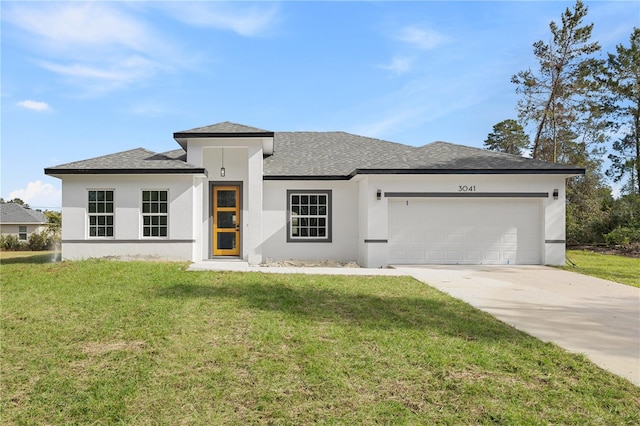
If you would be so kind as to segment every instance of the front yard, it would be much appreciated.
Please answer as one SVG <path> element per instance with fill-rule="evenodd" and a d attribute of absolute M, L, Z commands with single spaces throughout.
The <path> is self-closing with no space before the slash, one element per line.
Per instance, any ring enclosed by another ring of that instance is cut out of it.
<path fill-rule="evenodd" d="M 1 268 L 2 287 L 0 376 L 2 381 L 0 415 L 3 424 L 225 424 L 272 423 L 297 424 L 320 423 L 357 424 L 387 423 L 418 424 L 640 424 L 640 388 L 591 364 L 586 358 L 568 353 L 551 344 L 545 344 L 411 278 L 284 275 L 249 273 L 184 272 L 185 264 L 100 261 L 41 263 L 4 263 Z"/>
<path fill-rule="evenodd" d="M 562 269 L 597 277 L 632 286 L 640 287 L 640 258 L 636 258 L 610 254 L 603 254 L 585 250 L 567 250 L 567 258 L 571 263 L 568 262 Z"/>

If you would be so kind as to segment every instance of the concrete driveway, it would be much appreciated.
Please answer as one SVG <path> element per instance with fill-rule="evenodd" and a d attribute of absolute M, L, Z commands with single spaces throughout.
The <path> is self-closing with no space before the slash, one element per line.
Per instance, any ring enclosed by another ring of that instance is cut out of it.
<path fill-rule="evenodd" d="M 550 341 L 572 352 L 584 354 L 596 364 L 640 386 L 640 289 L 596 278 L 544 266 L 398 266 L 394 267 L 424 282 L 491 314 L 502 321 L 544 341 Z"/>

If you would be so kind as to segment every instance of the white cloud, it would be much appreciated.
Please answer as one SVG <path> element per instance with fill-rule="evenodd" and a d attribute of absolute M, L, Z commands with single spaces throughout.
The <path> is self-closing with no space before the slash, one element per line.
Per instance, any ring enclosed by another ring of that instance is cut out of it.
<path fill-rule="evenodd" d="M 29 45 L 41 57 L 34 61 L 45 69 L 68 78 L 68 82 L 83 89 L 90 94 L 98 94 L 147 80 L 163 70 L 172 69 L 188 66 L 193 61 L 179 51 L 161 34 L 127 11 L 126 7 L 112 3 L 93 2 L 89 3 L 64 3 L 53 6 L 42 2 L 36 6 L 21 4 L 8 7 L 3 18 L 26 33 Z"/>
<path fill-rule="evenodd" d="M 243 36 L 258 36 L 268 30 L 277 18 L 278 6 L 273 4 L 248 5 L 244 4 L 235 4 L 216 2 L 181 2 L 179 3 L 160 3 L 161 7 L 173 18 L 189 25 L 201 27 L 208 27 L 223 30 L 231 30 Z"/>
<path fill-rule="evenodd" d="M 19 102 L 18 101 L 17 105 L 22 107 L 28 109 L 36 111 L 46 111 L 50 109 L 50 106 L 45 102 L 30 100 L 24 100 Z"/>
<path fill-rule="evenodd" d="M 20 189 L 10 192 L 7 198 L 8 200 L 16 198 L 19 198 L 32 207 L 53 209 L 61 207 L 61 190 L 55 187 L 54 185 L 37 180 L 33 182 L 29 182 L 26 189 Z"/>
<path fill-rule="evenodd" d="M 419 28 L 415 26 L 409 26 L 402 28 L 396 38 L 417 48 L 424 50 L 429 50 L 439 46 L 447 41 L 447 37 L 433 30 Z"/>
<path fill-rule="evenodd" d="M 18 27 L 36 36 L 50 48 L 57 49 L 73 49 L 80 46 L 94 46 L 98 44 L 117 44 L 142 51 L 149 38 L 148 31 L 144 25 L 113 7 L 103 3 L 92 2 L 90 3 L 77 3 L 57 4 L 53 6 L 44 6 L 40 3 L 38 7 L 16 6 L 6 11 L 5 18 Z"/>
<path fill-rule="evenodd" d="M 392 62 L 388 65 L 383 65 L 381 68 L 389 70 L 399 75 L 404 74 L 412 70 L 414 58 L 400 56 L 396 56 L 392 58 Z"/>

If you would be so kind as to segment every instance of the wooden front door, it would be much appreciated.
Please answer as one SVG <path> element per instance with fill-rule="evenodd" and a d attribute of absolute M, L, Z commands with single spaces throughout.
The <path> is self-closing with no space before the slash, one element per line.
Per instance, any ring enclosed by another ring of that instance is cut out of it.
<path fill-rule="evenodd" d="M 213 186 L 213 256 L 238 256 L 240 253 L 240 231 L 241 227 L 240 218 L 240 186 Z"/>

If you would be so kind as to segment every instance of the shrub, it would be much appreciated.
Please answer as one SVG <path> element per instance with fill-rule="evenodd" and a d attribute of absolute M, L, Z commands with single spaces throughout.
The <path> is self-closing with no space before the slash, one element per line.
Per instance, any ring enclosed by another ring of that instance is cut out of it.
<path fill-rule="evenodd" d="M 610 245 L 628 245 L 632 243 L 636 243 L 640 242 L 640 229 L 635 228 L 623 227 L 618 227 L 612 231 L 608 233 L 604 236 L 606 243 Z"/>
<path fill-rule="evenodd" d="M 13 250 L 11 251 L 21 250 L 25 248 L 26 244 L 19 240 L 18 236 L 14 235 L 0 235 L 0 248 L 4 250 Z"/>
<path fill-rule="evenodd" d="M 34 232 L 29 236 L 28 245 L 29 249 L 33 251 L 38 251 L 51 249 L 53 246 L 53 238 L 46 232 L 40 233 Z"/>

